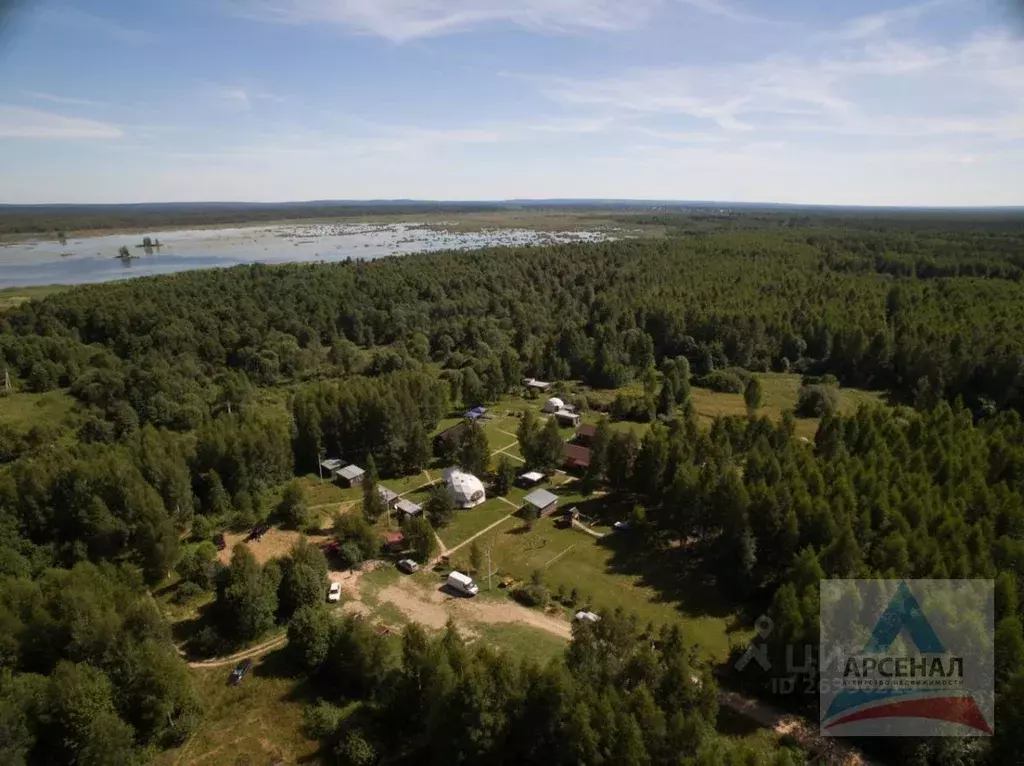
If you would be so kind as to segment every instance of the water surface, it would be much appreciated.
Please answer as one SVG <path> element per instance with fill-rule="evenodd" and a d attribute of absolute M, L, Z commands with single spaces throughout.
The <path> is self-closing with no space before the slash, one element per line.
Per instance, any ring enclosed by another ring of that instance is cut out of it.
<path fill-rule="evenodd" d="M 472 232 L 455 232 L 421 224 L 301 224 L 255 227 L 193 230 L 154 231 L 148 235 L 162 246 L 148 251 L 141 248 L 142 234 L 123 234 L 69 239 L 64 246 L 55 240 L 42 240 L 0 245 L 0 288 L 53 284 L 83 284 L 191 270 L 256 263 L 323 262 L 374 258 L 418 252 L 452 249 L 469 249 L 500 245 L 523 245 L 605 240 L 614 237 L 608 232 L 582 231 L 546 232 L 522 229 L 501 229 Z M 127 261 L 117 257 L 120 247 L 127 246 L 134 257 Z"/>

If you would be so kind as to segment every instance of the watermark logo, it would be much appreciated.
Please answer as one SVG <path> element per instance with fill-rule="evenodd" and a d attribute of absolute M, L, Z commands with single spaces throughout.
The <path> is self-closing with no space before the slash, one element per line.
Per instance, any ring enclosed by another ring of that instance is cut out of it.
<path fill-rule="evenodd" d="M 993 666 L 993 584 L 991 580 L 822 580 L 820 604 L 820 706 L 822 735 L 836 736 L 991 736 L 994 723 Z"/>

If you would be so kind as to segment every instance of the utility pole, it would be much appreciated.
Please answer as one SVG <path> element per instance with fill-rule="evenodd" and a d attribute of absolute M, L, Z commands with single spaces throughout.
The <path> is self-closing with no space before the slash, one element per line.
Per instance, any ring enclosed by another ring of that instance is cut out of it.
<path fill-rule="evenodd" d="M 488 586 L 488 591 L 492 591 L 492 577 L 491 552 L 491 546 L 489 543 L 487 551 L 487 564 Z"/>
<path fill-rule="evenodd" d="M 323 452 L 322 448 L 318 442 L 318 448 L 317 452 L 318 456 L 318 466 L 320 482 L 322 485 L 323 481 Z"/>
<path fill-rule="evenodd" d="M 4 380 L 4 391 L 8 393 L 10 392 L 12 387 L 10 380 L 9 371 L 7 367 L 5 367 Z"/>

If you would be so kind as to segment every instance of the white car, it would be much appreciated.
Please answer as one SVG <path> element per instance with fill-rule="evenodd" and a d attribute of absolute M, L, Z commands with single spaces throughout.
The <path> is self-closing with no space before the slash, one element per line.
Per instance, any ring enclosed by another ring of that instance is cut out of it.
<path fill-rule="evenodd" d="M 411 559 L 403 559 L 397 562 L 397 567 L 402 571 L 408 574 L 412 574 L 418 571 L 419 565 L 417 562 Z"/>
<path fill-rule="evenodd" d="M 585 621 L 595 623 L 600 621 L 600 616 L 592 612 L 586 611 L 580 611 L 575 614 L 575 621 Z"/>
<path fill-rule="evenodd" d="M 329 592 L 327 598 L 329 602 L 335 603 L 340 601 L 341 597 L 341 588 L 340 583 L 335 583 L 330 584 Z"/>

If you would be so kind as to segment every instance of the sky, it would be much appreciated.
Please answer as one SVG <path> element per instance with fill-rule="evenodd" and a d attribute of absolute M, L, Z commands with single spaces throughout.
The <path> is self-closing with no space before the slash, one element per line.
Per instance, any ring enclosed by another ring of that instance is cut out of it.
<path fill-rule="evenodd" d="M 0 0 L 0 203 L 98 203 L 229 200 L 616 198 L 912 206 L 1024 206 L 1024 15 L 1013 0 L 856 0 L 258 0 Z"/>

